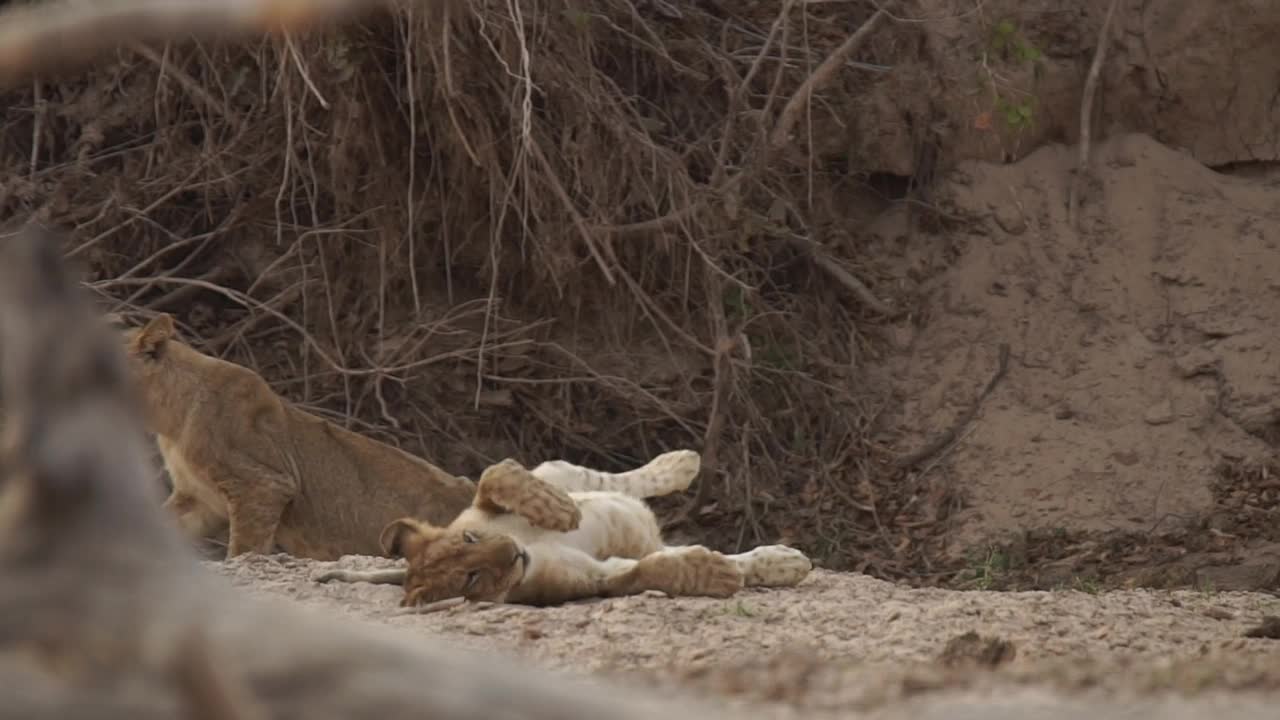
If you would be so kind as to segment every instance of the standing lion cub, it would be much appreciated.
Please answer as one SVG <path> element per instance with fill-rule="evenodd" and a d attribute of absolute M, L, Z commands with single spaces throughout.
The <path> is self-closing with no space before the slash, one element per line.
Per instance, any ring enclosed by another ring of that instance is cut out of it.
<path fill-rule="evenodd" d="M 590 597 L 631 595 L 654 589 L 671 595 L 729 597 L 744 586 L 789 586 L 801 582 L 813 568 L 810 560 L 798 550 L 782 545 L 761 546 L 743 554 L 727 555 L 699 546 L 665 546 L 655 516 L 643 499 L 685 490 L 699 471 L 700 457 L 690 450 L 663 453 L 642 468 L 621 474 L 602 473 L 561 461 L 546 462 L 529 471 L 510 458 L 483 471 L 473 504 L 445 528 L 414 518 L 398 518 L 384 529 L 381 541 L 385 554 L 407 558 L 408 568 L 366 572 L 331 569 L 314 577 L 318 581 L 369 582 L 404 585 L 403 607 L 460 597 L 470 600 L 547 605 Z"/>
<path fill-rule="evenodd" d="M 125 340 L 130 371 L 141 397 L 148 429 L 154 435 L 174 487 L 164 505 L 191 539 L 204 539 L 229 527 L 228 558 L 247 552 L 272 553 L 277 544 L 290 555 L 333 560 L 344 554 L 378 554 L 380 530 L 389 522 L 408 513 L 447 524 L 471 503 L 476 485 L 398 449 L 347 430 L 304 411 L 277 395 L 260 375 L 250 369 L 203 354 L 176 338 L 172 316 L 161 314 L 142 327 L 126 331 Z"/>

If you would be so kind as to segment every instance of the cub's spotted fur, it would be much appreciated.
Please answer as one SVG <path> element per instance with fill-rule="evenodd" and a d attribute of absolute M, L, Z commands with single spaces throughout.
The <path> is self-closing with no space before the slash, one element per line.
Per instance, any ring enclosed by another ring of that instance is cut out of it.
<path fill-rule="evenodd" d="M 801 551 L 782 545 L 762 546 L 741 554 L 728 555 L 700 546 L 665 546 L 655 516 L 643 499 L 685 490 L 700 470 L 698 453 L 681 450 L 660 455 L 642 468 L 619 474 L 603 473 L 561 461 L 545 462 L 530 471 L 510 458 L 487 468 L 481 477 L 472 505 L 444 528 L 406 516 L 387 525 L 380 538 L 385 553 L 406 558 L 407 568 L 367 572 L 332 570 L 315 576 L 320 583 L 332 580 L 403 584 L 402 606 L 410 606 L 458 597 L 471 600 L 547 605 L 590 597 L 631 595 L 654 589 L 670 595 L 728 597 L 744 586 L 790 586 L 805 579 L 813 565 Z"/>

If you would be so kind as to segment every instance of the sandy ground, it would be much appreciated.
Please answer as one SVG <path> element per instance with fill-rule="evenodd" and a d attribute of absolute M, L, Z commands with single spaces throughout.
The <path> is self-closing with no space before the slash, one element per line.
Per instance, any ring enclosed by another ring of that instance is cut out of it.
<path fill-rule="evenodd" d="M 1280 640 L 1242 636 L 1269 615 L 1280 615 L 1280 599 L 1270 594 L 1190 591 L 1129 591 L 1094 594 L 1076 590 L 1006 593 L 911 589 L 859 575 L 817 570 L 797 588 L 781 590 L 748 589 L 733 599 L 669 598 L 657 594 L 538 609 L 518 606 L 463 607 L 426 615 L 397 615 L 399 588 L 358 583 L 314 584 L 311 574 L 326 567 L 371 568 L 394 564 L 381 558 L 349 557 L 330 564 L 275 554 L 206 564 L 249 593 L 281 597 L 350 621 L 380 622 L 421 636 L 424 642 L 445 642 L 473 649 L 512 653 L 543 666 L 576 673 L 599 674 L 656 687 L 681 687 L 736 706 L 753 706 L 762 717 L 916 717 L 966 717 L 966 702 L 989 718 L 1039 709 L 1142 712 L 1165 717 L 1208 717 L 1217 703 L 1226 702 L 1233 717 L 1252 717 L 1280 698 Z M 982 655 L 947 650 L 948 642 L 972 630 L 987 661 L 965 659 Z"/>

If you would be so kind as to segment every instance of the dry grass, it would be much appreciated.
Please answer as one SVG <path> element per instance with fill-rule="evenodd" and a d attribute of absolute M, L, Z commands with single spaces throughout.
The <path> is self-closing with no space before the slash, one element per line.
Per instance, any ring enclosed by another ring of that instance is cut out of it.
<path fill-rule="evenodd" d="M 569 0 L 553 7 L 517 0 L 414 3 L 343 29 L 249 41 L 134 44 L 76 79 L 40 80 L 5 97 L 0 211 L 34 215 L 76 230 L 71 254 L 89 263 L 107 308 L 137 321 L 157 311 L 175 312 L 186 335 L 206 350 L 259 369 L 285 396 L 465 474 L 510 453 L 532 462 L 556 456 L 609 469 L 632 465 L 670 447 L 700 447 L 709 457 L 695 503 L 674 514 L 673 529 L 725 549 L 785 539 L 839 567 L 854 565 L 883 577 L 927 580 L 955 498 L 950 487 L 895 469 L 869 435 L 887 398 L 864 382 L 862 369 L 875 360 L 877 323 L 911 301 L 880 290 L 855 241 L 835 231 L 850 171 L 829 169 L 807 152 L 812 118 L 877 81 L 876 74 L 840 67 L 846 59 L 874 62 L 912 27 L 892 23 L 867 3 L 783 3 L 780 15 L 732 4 Z"/>

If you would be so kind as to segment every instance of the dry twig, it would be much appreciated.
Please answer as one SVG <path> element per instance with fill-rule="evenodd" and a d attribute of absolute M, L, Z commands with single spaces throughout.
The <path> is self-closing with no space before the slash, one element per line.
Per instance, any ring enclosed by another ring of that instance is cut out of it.
<path fill-rule="evenodd" d="M 770 137 L 770 150 L 777 151 L 788 142 L 792 130 L 800 115 L 801 111 L 811 99 L 814 92 L 832 79 L 850 57 L 860 49 L 870 35 L 888 14 L 883 10 L 878 10 L 823 61 L 791 97 L 784 107 Z"/>
<path fill-rule="evenodd" d="M 1093 102 L 1109 43 L 1111 23 L 1120 0 L 1110 0 L 1104 21 L 1100 30 L 1095 52 L 1083 90 L 1080 115 L 1080 128 L 1079 151 L 1077 166 L 1070 185 L 1068 201 L 1068 220 L 1071 227 L 1079 230 L 1078 217 L 1081 188 L 1089 173 L 1089 161 L 1091 145 L 1091 125 Z"/>
<path fill-rule="evenodd" d="M 1010 350 L 1008 343 L 1000 343 L 997 368 L 971 406 L 957 417 L 950 427 L 919 449 L 899 458 L 894 464 L 899 468 L 905 469 L 916 465 L 940 452 L 959 437 L 961 430 L 975 418 L 981 405 L 1007 373 Z"/>
<path fill-rule="evenodd" d="M 695 515 L 708 499 L 711 487 L 719 470 L 719 453 L 732 385 L 732 364 L 729 357 L 738 343 L 732 338 L 723 336 L 717 344 L 714 359 L 714 385 L 708 423 L 704 438 L 700 476 L 696 493 L 670 525 L 675 525 Z"/>

